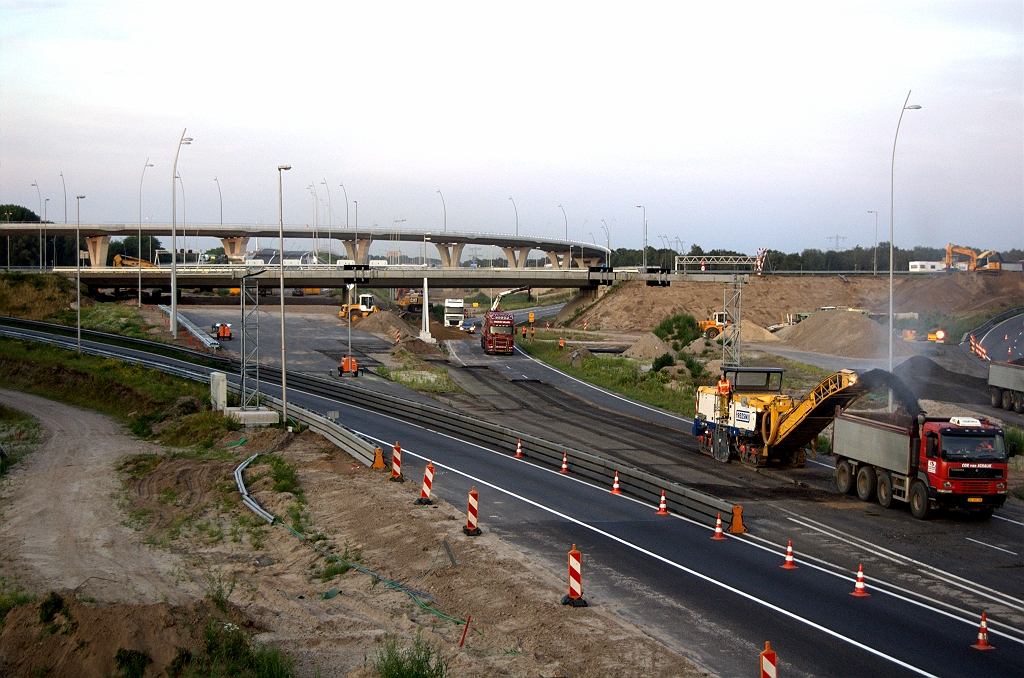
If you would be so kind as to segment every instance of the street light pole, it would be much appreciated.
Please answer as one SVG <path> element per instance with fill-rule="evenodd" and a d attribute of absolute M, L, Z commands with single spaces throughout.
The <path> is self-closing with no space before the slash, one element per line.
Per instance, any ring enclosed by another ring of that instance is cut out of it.
<path fill-rule="evenodd" d="M 446 232 L 446 205 L 443 196 L 439 188 L 436 192 L 441 196 L 442 203 L 443 207 L 444 218 L 443 227 L 443 232 Z"/>
<path fill-rule="evenodd" d="M 878 215 L 877 211 L 873 210 L 868 210 L 867 212 L 875 215 L 875 232 L 873 252 L 873 275 L 877 275 L 877 242 L 878 220 Z"/>
<path fill-rule="evenodd" d="M 142 260 L 141 252 L 142 236 L 142 190 L 144 177 L 146 168 L 154 166 L 148 162 L 150 158 L 147 158 L 143 168 L 140 180 L 139 199 L 139 218 L 138 241 L 138 307 L 141 308 L 142 304 L 142 268 L 141 264 Z"/>
<path fill-rule="evenodd" d="M 563 217 L 565 224 L 565 238 L 568 243 L 568 230 L 567 217 L 563 207 L 560 203 L 558 206 L 563 213 Z M 566 263 L 566 270 L 571 269 L 572 261 L 572 247 L 570 243 L 569 248 L 569 253 L 568 255 L 569 259 Z"/>
<path fill-rule="evenodd" d="M 221 188 L 219 182 L 218 178 L 215 176 L 214 180 L 217 185 L 218 191 L 220 211 L 219 213 L 220 215 L 219 220 L 220 226 L 223 226 L 223 205 Z"/>
<path fill-rule="evenodd" d="M 330 264 L 330 257 L 333 250 L 332 245 L 332 235 L 333 213 L 330 194 L 329 187 L 324 176 L 322 183 L 326 188 L 328 196 L 328 200 L 327 204 L 328 208 L 328 241 L 329 245 L 328 262 Z"/>
<path fill-rule="evenodd" d="M 611 252 L 610 247 L 610 228 L 607 223 L 603 218 L 602 221 L 602 227 L 606 234 L 606 267 L 610 267 L 610 256 Z"/>
<path fill-rule="evenodd" d="M 511 195 L 509 199 L 511 201 L 514 207 L 516 219 L 516 236 L 519 237 L 519 227 L 518 212 L 517 207 Z"/>
<path fill-rule="evenodd" d="M 349 212 L 348 207 L 349 201 L 347 197 L 347 191 L 345 188 L 343 183 L 341 183 L 340 186 L 343 190 L 344 195 L 346 204 L 346 224 L 345 226 L 347 231 L 349 228 Z M 354 248 L 357 248 L 357 244 L 354 240 Z"/>
<path fill-rule="evenodd" d="M 353 200 L 355 208 L 355 220 L 354 227 L 353 236 L 355 255 L 355 263 L 360 264 L 359 258 L 358 241 L 357 233 L 358 229 L 358 200 Z"/>
<path fill-rule="evenodd" d="M 896 146 L 899 131 L 903 115 L 906 110 L 917 110 L 922 107 L 918 105 L 907 105 L 912 91 L 908 91 L 908 95 L 901 110 L 894 138 L 891 166 L 890 215 L 889 280 L 888 346 L 888 370 L 891 375 L 893 368 L 893 341 L 894 321 L 893 296 L 894 247 L 893 243 L 894 229 L 894 170 Z M 890 387 L 888 397 L 888 411 L 893 412 L 893 393 Z"/>
<path fill-rule="evenodd" d="M 41 271 L 43 267 L 43 242 L 42 217 L 43 207 L 40 189 L 37 180 L 36 180 L 30 185 L 37 188 L 37 195 L 39 199 L 40 237 L 40 263 L 39 267 Z"/>
<path fill-rule="evenodd" d="M 44 268 L 47 264 L 46 263 L 47 238 L 46 229 L 48 205 L 50 198 L 45 198 L 43 205 L 43 258 Z"/>
<path fill-rule="evenodd" d="M 636 207 L 643 210 L 643 267 L 645 274 L 647 271 L 647 229 L 646 210 L 645 206 L 639 205 Z"/>
<path fill-rule="evenodd" d="M 177 172 L 176 168 L 181 146 L 190 145 L 193 139 L 185 136 L 186 127 L 182 134 L 178 144 L 172 169 L 172 253 L 171 286 L 171 300 L 170 331 L 173 339 L 177 337 L 177 290 L 176 271 L 177 267 L 176 256 L 176 214 Z"/>
<path fill-rule="evenodd" d="M 76 284 L 77 344 L 78 353 L 81 354 L 81 295 L 80 291 L 81 285 L 80 272 L 81 264 L 80 239 L 80 201 L 86 197 L 83 194 L 76 196 L 76 238 L 75 243 L 76 265 Z"/>
<path fill-rule="evenodd" d="M 279 277 L 281 350 L 281 382 L 282 416 L 283 425 L 287 430 L 287 403 L 286 380 L 285 324 L 284 268 L 283 225 L 283 209 L 282 172 L 292 169 L 290 165 L 278 165 L 279 181 Z"/>

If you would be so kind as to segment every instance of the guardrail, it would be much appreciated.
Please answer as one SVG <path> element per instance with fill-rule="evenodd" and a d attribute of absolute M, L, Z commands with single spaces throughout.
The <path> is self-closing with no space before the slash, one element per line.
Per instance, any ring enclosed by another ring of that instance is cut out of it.
<path fill-rule="evenodd" d="M 960 343 L 966 342 L 970 334 L 975 334 L 977 339 L 982 338 L 976 335 L 982 334 L 996 325 L 1008 319 L 1020 314 L 1024 313 L 1024 306 L 1019 306 L 1003 312 L 987 321 L 978 327 L 964 333 Z"/>
<path fill-rule="evenodd" d="M 713 524 L 719 512 L 731 517 L 730 531 L 742 533 L 742 508 L 634 467 L 622 466 L 620 462 L 555 443 L 533 435 L 426 404 L 409 401 L 349 384 L 294 372 L 290 377 L 290 386 L 339 401 L 386 413 L 431 429 L 453 434 L 462 439 L 479 442 L 489 447 L 514 453 L 519 439 L 524 443 L 523 454 L 549 465 L 560 466 L 564 454 L 569 458 L 572 470 L 576 475 L 609 486 L 617 470 L 622 491 L 654 504 L 659 500 L 661 491 L 665 490 L 668 506 L 678 513 L 707 524 Z M 309 410 L 293 405 L 288 406 L 290 414 L 367 466 L 373 464 L 375 447 L 349 429 Z M 97 347 L 83 345 L 83 352 L 126 361 L 173 375 L 208 383 L 211 369 L 197 365 L 193 368 L 185 368 L 117 353 Z M 56 336 L 44 337 L 1 326 L 0 335 L 52 344 L 72 351 L 77 347 L 74 340 Z M 261 380 L 280 383 L 280 368 L 261 366 Z M 260 400 L 278 410 L 282 407 L 279 399 L 263 394 Z M 237 393 L 238 386 L 229 381 L 228 388 Z"/>
<path fill-rule="evenodd" d="M 236 469 L 234 473 L 237 486 L 242 497 L 242 502 L 251 510 L 272 525 L 276 519 L 274 515 L 268 512 L 248 494 L 242 474 L 246 467 L 260 455 L 258 453 L 253 455 L 241 463 Z"/>
<path fill-rule="evenodd" d="M 219 342 L 182 315 L 178 313 L 178 324 L 183 327 L 205 346 L 213 350 L 220 348 Z M 162 304 L 157 306 L 161 311 L 170 316 L 171 312 L 171 308 Z"/>

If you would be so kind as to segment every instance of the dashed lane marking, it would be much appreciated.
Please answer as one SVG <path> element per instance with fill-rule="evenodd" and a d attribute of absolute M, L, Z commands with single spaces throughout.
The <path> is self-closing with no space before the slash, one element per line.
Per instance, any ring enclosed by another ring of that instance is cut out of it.
<path fill-rule="evenodd" d="M 999 547 L 977 540 L 969 537 L 965 537 L 966 540 L 1000 551 L 1014 555 L 1018 555 L 1017 553 L 1004 548 Z"/>

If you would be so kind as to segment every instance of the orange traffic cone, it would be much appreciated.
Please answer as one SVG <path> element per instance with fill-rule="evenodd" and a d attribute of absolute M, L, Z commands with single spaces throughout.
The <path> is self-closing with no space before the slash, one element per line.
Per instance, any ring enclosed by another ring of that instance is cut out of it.
<path fill-rule="evenodd" d="M 616 470 L 611 491 L 612 494 L 621 494 L 620 486 L 619 485 L 618 473 Z"/>
<path fill-rule="evenodd" d="M 516 458 L 523 458 L 521 439 L 518 439 L 517 443 L 517 447 L 515 455 Z"/>
<path fill-rule="evenodd" d="M 717 518 L 716 525 L 713 537 L 711 538 L 714 540 L 726 540 L 723 533 L 722 526 L 721 516 L 719 512 Z"/>
<path fill-rule="evenodd" d="M 982 612 L 981 621 L 976 644 L 974 644 L 970 647 L 980 650 L 994 650 L 995 648 L 988 643 L 987 619 L 986 612 Z"/>
<path fill-rule="evenodd" d="M 792 543 L 790 539 L 787 546 L 787 550 L 784 563 L 781 567 L 783 569 L 798 569 L 798 566 L 795 565 L 793 554 Z"/>
<path fill-rule="evenodd" d="M 655 515 L 668 515 L 666 499 L 664 489 L 662 491 L 659 508 Z"/>
<path fill-rule="evenodd" d="M 861 563 L 858 568 L 858 572 L 854 591 L 850 595 L 857 597 L 867 597 L 872 594 L 867 593 L 864 581 L 863 568 Z"/>
<path fill-rule="evenodd" d="M 560 473 L 568 473 L 569 471 L 567 463 L 567 453 L 563 452 L 563 459 L 560 471 Z"/>

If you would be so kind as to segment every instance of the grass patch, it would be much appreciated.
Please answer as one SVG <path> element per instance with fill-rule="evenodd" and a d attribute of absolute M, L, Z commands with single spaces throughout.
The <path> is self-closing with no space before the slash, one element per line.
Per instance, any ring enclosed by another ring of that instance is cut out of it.
<path fill-rule="evenodd" d="M 652 330 L 654 334 L 672 346 L 674 350 L 678 351 L 689 344 L 701 335 L 700 329 L 694 317 L 688 314 L 678 314 L 664 319 Z"/>
<path fill-rule="evenodd" d="M 74 296 L 74 285 L 69 279 L 53 274 L 38 274 L 14 272 L 0 273 L 0 315 L 15 317 L 32 320 L 41 320 L 49 316 L 67 310 Z"/>
<path fill-rule="evenodd" d="M 211 676 L 236 676 L 248 678 L 290 678 L 295 675 L 294 662 L 279 649 L 253 642 L 236 625 L 209 618 L 203 632 L 203 649 L 196 654 L 184 648 L 178 648 L 177 654 L 165 670 L 169 678 L 205 678 Z"/>
<path fill-rule="evenodd" d="M 8 584 L 4 578 L 0 577 L 0 628 L 2 628 L 4 620 L 9 612 L 14 608 L 18 606 L 28 604 L 35 601 L 36 597 L 24 591 L 21 587 Z"/>
<path fill-rule="evenodd" d="M 572 349 L 560 349 L 556 344 L 528 343 L 518 345 L 530 355 L 570 375 L 638 401 L 688 416 L 694 415 L 694 390 L 691 384 L 679 389 L 669 389 L 664 386 L 670 381 L 667 375 L 661 372 L 641 372 L 637 363 L 621 357 L 597 357 L 583 358 L 581 366 L 575 367 L 562 360 Z"/>
<path fill-rule="evenodd" d="M 400 647 L 396 636 L 388 633 L 377 651 L 373 664 L 381 678 L 445 678 L 448 674 L 449 661 L 442 656 L 440 650 L 417 635 L 411 646 Z"/>
<path fill-rule="evenodd" d="M 41 443 L 42 431 L 38 421 L 33 417 L 15 409 L 0 405 L 0 443 L 4 451 L 0 456 L 0 477 L 6 475 L 11 467 L 18 463 Z"/>
<path fill-rule="evenodd" d="M 95 304 L 87 307 L 83 305 L 81 316 L 82 327 L 86 329 L 134 337 L 144 339 L 155 339 L 148 331 L 156 326 L 148 324 L 136 308 L 125 304 L 107 302 Z M 72 310 L 65 310 L 47 317 L 47 321 L 74 327 L 77 323 L 77 313 Z"/>
<path fill-rule="evenodd" d="M 242 428 L 241 424 L 216 410 L 210 409 L 184 416 L 177 425 L 162 432 L 158 437 L 165 444 L 177 447 L 183 447 L 196 445 L 202 449 L 210 450 L 214 444 L 230 431 L 236 431 Z M 234 458 L 234 453 L 227 452 L 227 458 Z"/>

